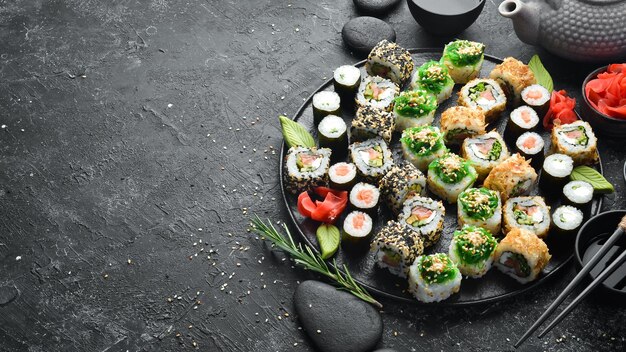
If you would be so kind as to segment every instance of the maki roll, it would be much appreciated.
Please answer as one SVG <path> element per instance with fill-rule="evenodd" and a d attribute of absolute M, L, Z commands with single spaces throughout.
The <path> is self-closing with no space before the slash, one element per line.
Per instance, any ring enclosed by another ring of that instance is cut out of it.
<path fill-rule="evenodd" d="M 345 156 L 348 144 L 347 129 L 346 123 L 344 121 L 341 117 L 334 115 L 328 115 L 322 119 L 318 126 L 318 134 L 320 147 L 329 148 L 334 151 L 333 158 Z"/>
<path fill-rule="evenodd" d="M 598 161 L 597 146 L 597 139 L 589 123 L 580 120 L 572 123 L 558 126 L 554 126 L 551 136 L 552 148 L 553 152 L 569 155 L 574 161 L 576 165 L 585 164 L 593 164 Z"/>
<path fill-rule="evenodd" d="M 286 165 L 287 171 L 286 178 L 287 190 L 294 194 L 303 191 L 311 189 L 320 186 L 326 186 L 328 179 L 328 172 L 331 154 L 331 150 L 326 148 L 316 149 L 318 148 L 291 147 L 288 151 L 286 159 Z"/>
<path fill-rule="evenodd" d="M 342 190 L 347 190 L 351 189 L 356 182 L 357 173 L 357 169 L 355 165 L 351 163 L 340 162 L 330 166 L 328 173 L 329 177 L 329 185 L 331 189 Z"/>
<path fill-rule="evenodd" d="M 380 195 L 379 189 L 375 186 L 371 184 L 365 183 L 357 183 L 352 189 L 349 194 L 349 200 L 351 207 L 355 209 L 366 213 L 371 216 L 376 215 L 378 208 L 379 199 Z"/>
<path fill-rule="evenodd" d="M 468 225 L 477 226 L 485 229 L 493 234 L 497 234 L 500 232 L 502 213 L 500 197 L 498 192 L 484 188 L 469 188 L 460 194 L 458 198 L 458 221 L 459 225 Z"/>
<path fill-rule="evenodd" d="M 463 106 L 457 106 L 446 109 L 441 115 L 440 126 L 444 135 L 444 139 L 447 144 L 461 144 L 465 138 L 486 133 L 485 132 L 485 116 L 483 111 L 479 109 L 465 107 Z"/>
<path fill-rule="evenodd" d="M 523 284 L 533 281 L 546 266 L 551 258 L 548 248 L 544 241 L 530 232 L 526 230 L 518 228 L 513 228 L 498 245 L 496 249 L 495 264 L 498 269 Z"/>
<path fill-rule="evenodd" d="M 574 164 L 573 159 L 567 155 L 561 154 L 553 154 L 546 157 L 543 163 L 542 174 L 539 183 L 540 188 L 550 195 L 556 195 L 562 190 L 564 185 L 568 182 L 570 176 L 573 170 Z"/>
<path fill-rule="evenodd" d="M 583 215 L 588 216 L 591 211 L 591 206 L 593 195 L 594 190 L 592 185 L 587 182 L 583 181 L 572 181 L 563 186 L 563 204 L 570 205 L 579 209 L 583 212 Z"/>
<path fill-rule="evenodd" d="M 350 132 L 350 137 L 352 142 L 362 141 L 379 136 L 383 138 L 385 142 L 390 143 L 395 124 L 395 122 L 393 114 L 387 111 L 370 106 L 363 106 L 358 108 L 355 118 L 352 120 Z"/>
<path fill-rule="evenodd" d="M 554 229 L 556 234 L 563 236 L 564 235 L 569 235 L 571 240 L 577 234 L 578 230 L 582 224 L 584 217 L 582 211 L 575 207 L 566 205 L 564 205 L 557 208 L 554 212 L 552 216 L 552 221 L 554 225 Z"/>
<path fill-rule="evenodd" d="M 484 187 L 500 192 L 500 198 L 504 201 L 512 197 L 528 194 L 535 184 L 537 178 L 537 174 L 528 161 L 518 154 L 515 154 L 510 157 L 498 165 L 494 167 L 487 177 L 484 182 Z"/>
<path fill-rule="evenodd" d="M 547 206 L 543 198 L 538 196 L 530 197 L 526 196 L 524 197 L 516 197 L 508 199 L 505 203 L 504 208 L 504 232 L 507 233 L 514 228 L 521 228 L 532 233 L 538 237 L 543 238 L 547 237 L 550 227 L 550 207 Z"/>
<path fill-rule="evenodd" d="M 532 71 L 529 67 L 520 61 L 512 57 L 507 57 L 492 70 L 489 77 L 499 83 L 507 98 L 507 100 L 513 107 L 520 106 L 522 91 L 527 87 L 536 83 L 536 79 Z"/>
<path fill-rule="evenodd" d="M 479 278 L 485 275 L 492 265 L 494 258 L 497 245 L 497 241 L 488 230 L 476 226 L 466 225 L 460 230 L 456 230 L 450 243 L 449 250 L 449 257 L 456 265 L 462 274 L 474 278 Z"/>
<path fill-rule="evenodd" d="M 508 141 L 515 142 L 519 136 L 536 128 L 539 122 L 539 118 L 536 112 L 528 106 L 520 106 L 511 112 L 510 117 L 507 123 L 504 134 Z"/>
<path fill-rule="evenodd" d="M 453 261 L 445 253 L 439 253 L 428 255 L 422 255 L 417 258 L 409 270 L 409 291 L 420 301 L 426 303 L 442 301 L 448 298 L 453 294 L 459 292 L 461 283 L 462 276 L 459 270 Z"/>
<path fill-rule="evenodd" d="M 428 188 L 435 194 L 449 203 L 455 203 L 460 193 L 473 185 L 477 178 L 476 171 L 470 162 L 453 153 L 449 153 L 433 161 L 428 167 L 427 182 Z"/>
<path fill-rule="evenodd" d="M 436 96 L 437 103 L 440 103 L 448 99 L 452 94 L 455 83 L 451 77 L 446 66 L 439 62 L 435 61 L 428 61 L 417 69 L 412 78 L 410 88 L 415 89 L 421 88 L 425 89 L 432 94 Z"/>
<path fill-rule="evenodd" d="M 312 101 L 314 121 L 315 125 L 319 124 L 324 117 L 328 115 L 341 115 L 341 105 L 340 107 L 341 100 L 338 94 L 334 92 L 328 91 L 322 91 L 317 93 L 313 95 Z"/>
<path fill-rule="evenodd" d="M 494 167 L 510 156 L 506 145 L 499 133 L 494 130 L 486 134 L 465 139 L 462 145 L 461 152 L 462 157 L 471 162 L 478 175 L 478 180 L 483 180 Z"/>
<path fill-rule="evenodd" d="M 393 274 L 402 277 L 406 277 L 410 266 L 418 256 L 423 253 L 424 247 L 422 237 L 414 230 L 405 224 L 394 221 L 389 221 L 374 238 L 371 244 L 371 250 L 375 253 L 376 263 L 380 268 L 386 268 Z"/>
<path fill-rule="evenodd" d="M 506 96 L 497 82 L 491 79 L 473 79 L 462 87 L 459 92 L 458 105 L 465 106 L 472 108 L 477 108 L 483 110 L 485 117 L 487 123 L 494 121 L 506 107 Z"/>
<path fill-rule="evenodd" d="M 533 168 L 537 170 L 543 165 L 544 157 L 544 142 L 542 137 L 538 134 L 534 132 L 526 132 L 520 136 L 515 143 L 516 151 L 525 158 L 531 160 L 530 163 Z"/>
<path fill-rule="evenodd" d="M 438 241 L 443 230 L 443 226 L 445 215 L 445 209 L 442 202 L 434 200 L 430 198 L 417 196 L 407 200 L 404 204 L 403 210 L 399 217 L 399 222 L 407 225 L 421 235 L 424 241 L 424 246 L 429 247 Z"/>
<path fill-rule="evenodd" d="M 414 90 L 402 92 L 394 101 L 394 107 L 393 111 L 396 119 L 396 130 L 401 131 L 410 127 L 429 125 L 433 122 L 435 112 L 438 106 L 435 96 L 423 89 L 418 88 Z"/>
<path fill-rule="evenodd" d="M 334 82 L 334 90 L 343 98 L 347 101 L 354 100 L 356 93 L 361 81 L 361 71 L 357 67 L 350 65 L 343 65 L 336 69 L 333 74 Z"/>
<path fill-rule="evenodd" d="M 444 49 L 441 61 L 448 69 L 450 75 L 454 82 L 459 84 L 463 84 L 477 77 L 480 71 L 484 58 L 484 53 L 485 45 L 481 43 L 464 40 L 457 40 L 447 44 Z"/>
<path fill-rule="evenodd" d="M 385 79 L 379 76 L 367 76 L 360 84 L 356 97 L 356 103 L 357 107 L 364 106 L 370 106 L 388 111 L 391 111 L 393 107 L 393 102 L 399 91 L 399 86 L 393 82 L 387 79 Z"/>
<path fill-rule="evenodd" d="M 426 191 L 426 179 L 422 172 L 416 168 L 411 164 L 405 161 L 401 165 L 392 167 L 390 171 L 383 177 L 379 183 L 379 187 L 382 198 L 396 215 L 402 210 L 403 205 L 406 200 L 416 196 L 423 196 Z"/>
<path fill-rule="evenodd" d="M 529 106 L 536 112 L 538 116 L 543 117 L 547 112 L 549 107 L 551 95 L 549 91 L 544 87 L 538 84 L 534 84 L 527 87 L 522 90 L 521 96 L 523 103 Z"/>
<path fill-rule="evenodd" d="M 369 75 L 387 78 L 399 85 L 403 85 L 409 78 L 414 68 L 414 63 L 409 52 L 397 44 L 386 40 L 382 40 L 372 49 L 368 56 L 365 67 Z"/>
<path fill-rule="evenodd" d="M 359 211 L 352 211 L 345 217 L 343 224 L 343 229 L 341 242 L 345 245 L 352 247 L 358 247 L 362 246 L 366 248 L 372 233 L 373 223 L 372 218 L 366 213 Z"/>
<path fill-rule="evenodd" d="M 434 160 L 444 155 L 448 151 L 443 141 L 443 135 L 437 127 L 429 126 L 412 127 L 404 130 L 400 139 L 404 158 L 410 162 L 421 171 L 424 172 L 428 169 L 428 165 Z"/>
<path fill-rule="evenodd" d="M 358 142 L 351 144 L 349 148 L 350 152 L 350 156 L 352 163 L 356 165 L 357 169 L 357 174 L 362 177 L 364 181 L 377 182 L 390 170 L 393 164 L 392 154 L 384 140 L 380 138 L 375 138 L 362 142 Z"/>

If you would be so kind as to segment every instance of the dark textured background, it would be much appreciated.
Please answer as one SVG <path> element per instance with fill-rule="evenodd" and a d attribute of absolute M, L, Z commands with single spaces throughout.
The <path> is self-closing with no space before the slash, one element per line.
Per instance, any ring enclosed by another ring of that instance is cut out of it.
<path fill-rule="evenodd" d="M 15 286 L 21 294 L 12 302 L 0 308 L 0 351 L 97 351 L 172 350 L 196 346 L 203 351 L 258 351 L 313 350 L 293 312 L 291 297 L 298 280 L 312 277 L 271 252 L 246 231 L 251 213 L 286 221 L 277 181 L 278 157 L 273 152 L 282 142 L 276 116 L 281 113 L 292 115 L 303 101 L 337 66 L 359 60 L 343 47 L 340 32 L 344 22 L 357 15 L 351 1 L 175 1 L 24 0 L 0 2 L 0 125 L 0 197 L 0 286 Z M 404 306 L 385 300 L 383 345 L 403 351 L 511 350 L 511 344 L 574 275 L 571 268 L 565 276 L 526 296 L 496 305 L 463 309 L 445 309 Z M 532 339 L 521 351 L 624 350 L 626 331 L 624 309 L 588 300 L 543 340 Z M 458 37 L 484 41 L 490 54 L 528 60 L 537 50 L 518 41 L 509 22 L 496 13 L 497 3 L 489 0 L 477 22 Z M 607 177 L 616 186 L 617 194 L 606 197 L 604 209 L 626 208 L 621 168 L 625 158 L 622 141 L 599 142 Z M 403 1 L 386 19 L 398 31 L 398 42 L 405 47 L 441 46 L 448 39 L 431 39 L 416 25 Z M 571 64 L 539 51 L 548 69 L 565 88 L 577 87 L 592 66 Z"/>

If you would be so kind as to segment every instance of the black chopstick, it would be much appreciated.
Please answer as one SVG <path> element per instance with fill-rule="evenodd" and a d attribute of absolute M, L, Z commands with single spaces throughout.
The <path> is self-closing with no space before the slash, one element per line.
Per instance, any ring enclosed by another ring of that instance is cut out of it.
<path fill-rule="evenodd" d="M 613 245 L 626 231 L 626 216 L 624 216 L 619 223 L 618 227 L 606 242 L 590 260 L 588 263 L 584 265 L 576 276 L 563 291 L 546 310 L 524 334 L 515 344 L 514 347 L 517 348 L 551 315 L 578 284 L 583 281 L 585 277 L 606 254 Z"/>

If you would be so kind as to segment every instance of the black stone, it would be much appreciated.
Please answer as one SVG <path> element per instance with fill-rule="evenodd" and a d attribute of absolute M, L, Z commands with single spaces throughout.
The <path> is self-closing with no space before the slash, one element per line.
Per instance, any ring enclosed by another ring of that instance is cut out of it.
<path fill-rule="evenodd" d="M 1 286 L 0 289 L 0 306 L 3 306 L 13 301 L 17 296 L 19 292 L 15 286 Z"/>
<path fill-rule="evenodd" d="M 333 286 L 317 281 L 310 280 L 301 283 L 296 289 L 294 296 L 294 303 L 299 319 L 308 335 L 319 349 L 326 352 L 347 352 L 368 351 L 375 347 L 382 335 L 383 326 L 381 316 L 375 308 L 346 292 L 338 290 Z"/>
<path fill-rule="evenodd" d="M 383 15 L 385 14 L 399 3 L 400 0 L 352 0 L 359 11 L 359 12 L 371 15 Z"/>
<path fill-rule="evenodd" d="M 395 41 L 396 37 L 396 32 L 389 24 L 375 17 L 364 16 L 354 18 L 345 24 L 342 30 L 342 36 L 345 44 L 353 50 L 363 53 L 368 52 L 381 40 L 386 39 L 389 41 Z"/>

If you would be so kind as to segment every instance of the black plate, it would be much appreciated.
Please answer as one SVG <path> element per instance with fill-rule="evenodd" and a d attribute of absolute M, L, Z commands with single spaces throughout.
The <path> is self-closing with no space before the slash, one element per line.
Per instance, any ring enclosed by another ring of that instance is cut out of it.
<path fill-rule="evenodd" d="M 520 284 L 497 270 L 491 270 L 481 279 L 463 279 L 460 292 L 446 300 L 435 304 L 461 306 L 480 304 L 498 301 L 515 296 L 536 288 L 551 278 L 571 260 L 573 255 L 574 237 L 566 243 L 555 243 L 548 238 L 547 242 L 552 258 L 541 276 L 534 282 L 524 285 Z M 374 294 L 410 303 L 420 303 L 406 291 L 407 281 L 391 274 L 385 269 L 376 267 L 373 253 L 346 251 L 341 247 L 335 256 L 338 264 L 345 264 L 357 281 Z M 282 194 L 289 214 L 299 233 L 307 244 L 316 249 L 318 248 L 315 232 L 319 223 L 301 216 L 297 210 L 297 196 L 285 191 L 283 180 L 285 171 L 281 161 L 280 168 Z M 446 204 L 446 215 L 443 233 L 439 242 L 427 250 L 426 253 L 447 252 L 451 235 L 457 227 L 456 205 Z M 311 102 L 312 94 L 297 111 L 294 119 L 303 125 L 316 136 L 313 120 Z M 442 49 L 412 49 L 410 50 L 417 67 L 428 60 L 439 60 Z M 503 60 L 486 54 L 480 77 L 484 77 Z M 434 126 L 439 124 L 440 113 L 449 107 L 456 105 L 456 94 L 462 85 L 456 85 L 453 96 L 441 104 L 437 111 Z M 387 220 L 391 220 L 391 213 L 382 206 L 374 225 L 374 231 L 378 231 Z M 510 110 L 506 110 L 498 120 L 488 126 L 488 130 L 497 129 L 502 135 Z M 391 145 L 395 161 L 402 160 L 398 133 L 395 133 Z M 591 214 L 595 215 L 600 211 L 602 199 L 596 196 L 593 201 Z M 333 90 L 333 80 L 329 79 L 313 93 L 324 90 Z M 343 117 L 348 124 L 354 116 L 354 112 L 344 107 Z M 548 148 L 550 137 L 549 133 L 538 129 L 545 142 Z M 365 60 L 356 64 L 365 76 L 364 67 Z M 280 157 L 284 160 L 287 147 L 283 144 Z M 602 173 L 601 161 L 596 168 Z M 336 223 L 341 228 L 343 218 Z M 536 187 L 535 194 L 541 195 Z M 551 204 L 553 209 L 559 204 Z M 436 196 L 429 195 L 437 200 Z M 509 145 L 509 151 L 513 150 Z"/>

